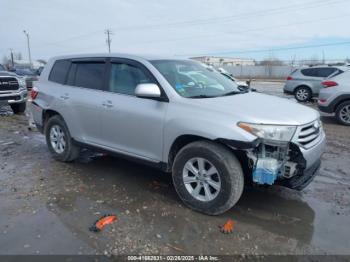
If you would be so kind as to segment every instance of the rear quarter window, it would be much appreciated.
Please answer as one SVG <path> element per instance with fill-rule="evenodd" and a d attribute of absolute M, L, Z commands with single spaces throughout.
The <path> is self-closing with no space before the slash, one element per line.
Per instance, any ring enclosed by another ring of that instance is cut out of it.
<path fill-rule="evenodd" d="M 56 83 L 65 84 L 66 79 L 67 75 L 71 62 L 68 60 L 57 60 L 54 64 L 50 73 L 49 77 L 49 81 L 56 82 Z"/>
<path fill-rule="evenodd" d="M 324 77 L 324 78 L 328 77 L 337 71 L 337 69 L 336 68 L 332 68 L 328 67 L 330 68 L 322 68 L 318 69 L 318 76 L 320 77 Z"/>

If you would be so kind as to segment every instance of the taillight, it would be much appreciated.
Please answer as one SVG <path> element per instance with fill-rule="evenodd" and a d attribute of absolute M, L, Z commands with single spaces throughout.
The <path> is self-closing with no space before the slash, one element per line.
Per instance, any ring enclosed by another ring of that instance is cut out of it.
<path fill-rule="evenodd" d="M 338 86 L 338 83 L 334 81 L 326 80 L 328 81 L 324 81 L 323 80 L 322 85 L 327 88 L 330 87 Z"/>
<path fill-rule="evenodd" d="M 319 103 L 324 103 L 328 100 L 325 99 L 319 99 Z"/>
<path fill-rule="evenodd" d="M 289 77 L 288 75 L 287 80 L 293 80 L 293 79 L 290 75 Z"/>
<path fill-rule="evenodd" d="M 31 99 L 34 100 L 35 100 L 38 94 L 39 93 L 37 88 L 35 87 L 33 87 L 30 92 Z"/>

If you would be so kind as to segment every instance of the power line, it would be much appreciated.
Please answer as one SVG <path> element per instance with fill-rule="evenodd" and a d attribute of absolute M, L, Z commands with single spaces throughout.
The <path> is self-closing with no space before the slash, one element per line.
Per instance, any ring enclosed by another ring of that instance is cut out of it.
<path fill-rule="evenodd" d="M 156 43 L 165 42 L 179 41 L 192 39 L 205 38 L 217 36 L 225 34 L 243 34 L 249 32 L 263 31 L 266 30 L 271 29 L 280 28 L 298 25 L 303 25 L 309 23 L 313 23 L 317 22 L 318 23 L 322 21 L 327 21 L 335 19 L 342 19 L 342 18 L 350 16 L 350 14 L 345 14 L 343 15 L 339 15 L 331 17 L 317 19 L 311 20 L 306 20 L 301 22 L 278 25 L 267 27 L 254 28 L 237 31 L 222 32 L 218 33 L 201 35 L 197 36 L 191 36 L 180 38 L 176 38 L 160 40 L 154 41 L 156 40 L 144 41 L 141 43 L 145 44 L 143 43 L 151 43 L 158 42 Z"/>
<path fill-rule="evenodd" d="M 244 19 L 254 16 L 254 17 L 271 15 L 271 13 L 275 14 L 282 13 L 290 11 L 302 10 L 319 7 L 324 5 L 335 4 L 346 1 L 348 0 L 326 0 L 322 1 L 318 0 L 300 4 L 288 5 L 283 7 L 261 10 L 253 12 L 242 13 L 237 15 L 232 16 L 220 17 L 216 17 L 204 19 L 198 19 L 185 21 L 165 23 L 158 24 L 152 25 L 130 26 L 126 27 L 115 27 L 110 29 L 121 31 L 122 30 L 127 30 L 148 29 L 152 28 L 168 26 L 184 25 L 198 25 L 212 23 L 212 22 L 217 23 L 221 20 L 235 20 L 238 18 Z M 71 37 L 66 39 L 44 44 L 42 45 L 56 45 L 54 44 L 59 43 L 86 37 L 100 32 L 104 30 L 101 30 L 96 31 Z"/>
<path fill-rule="evenodd" d="M 318 47 L 335 46 L 346 45 L 350 45 L 350 41 L 344 41 L 346 42 L 341 42 L 325 44 L 304 45 L 303 46 L 289 47 L 276 48 L 268 49 L 251 50 L 235 51 L 233 50 L 221 52 L 211 52 L 210 54 L 206 53 L 198 54 L 195 56 L 208 55 L 213 55 L 234 54 L 238 54 L 257 53 L 261 53 L 277 51 L 296 50 L 301 49 L 305 49 Z M 184 56 L 186 55 L 182 55 L 180 56 Z"/>

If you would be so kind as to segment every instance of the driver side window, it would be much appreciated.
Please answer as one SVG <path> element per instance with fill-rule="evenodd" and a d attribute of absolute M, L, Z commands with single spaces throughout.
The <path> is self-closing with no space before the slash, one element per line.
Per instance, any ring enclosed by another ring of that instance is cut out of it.
<path fill-rule="evenodd" d="M 148 83 L 154 83 L 147 73 L 140 68 L 136 66 L 124 63 L 111 63 L 111 72 L 109 82 L 109 91 L 116 93 L 124 94 L 129 95 L 134 95 L 137 84 Z"/>

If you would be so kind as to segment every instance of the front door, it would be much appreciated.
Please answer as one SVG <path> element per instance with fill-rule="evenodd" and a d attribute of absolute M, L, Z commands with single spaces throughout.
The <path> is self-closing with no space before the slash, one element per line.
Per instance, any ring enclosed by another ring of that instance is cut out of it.
<path fill-rule="evenodd" d="M 163 128 L 163 122 L 168 104 L 169 103 L 150 99 L 136 97 L 134 94 L 136 86 L 141 83 L 156 83 L 155 79 L 151 73 L 141 64 L 135 61 L 127 59 L 116 59 L 111 61 L 107 86 L 108 94 L 104 102 L 104 109 L 102 117 L 102 133 L 105 140 L 104 145 L 116 151 L 138 157 L 159 162 L 162 158 Z"/>

